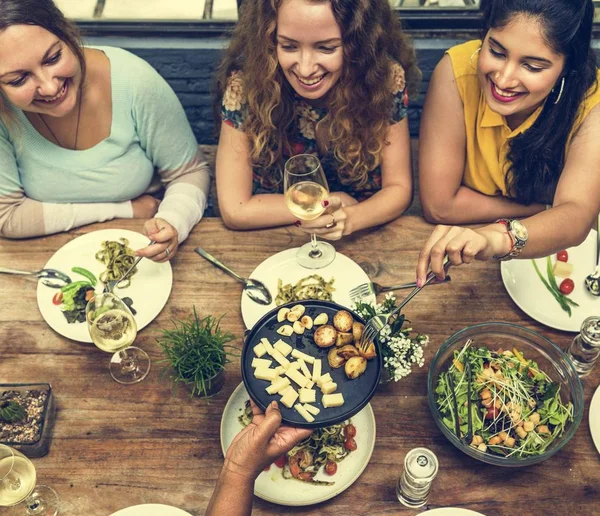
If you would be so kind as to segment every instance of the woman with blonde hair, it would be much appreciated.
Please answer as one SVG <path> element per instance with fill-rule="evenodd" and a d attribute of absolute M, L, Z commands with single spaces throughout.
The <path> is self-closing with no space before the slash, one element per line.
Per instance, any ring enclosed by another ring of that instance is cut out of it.
<path fill-rule="evenodd" d="M 225 223 L 235 230 L 295 224 L 305 231 L 333 240 L 362 229 L 387 222 L 399 216 L 411 204 L 412 182 L 407 114 L 408 92 L 412 91 L 419 73 L 415 65 L 414 51 L 387 0 L 269 0 L 244 2 L 230 45 L 218 73 L 218 104 L 222 121 L 216 166 L 219 207 Z M 323 215 L 310 222 L 296 220 L 285 205 L 282 189 L 283 166 L 289 157 L 302 153 L 316 154 L 322 162 L 332 195 L 322 203 L 328 208 Z"/>

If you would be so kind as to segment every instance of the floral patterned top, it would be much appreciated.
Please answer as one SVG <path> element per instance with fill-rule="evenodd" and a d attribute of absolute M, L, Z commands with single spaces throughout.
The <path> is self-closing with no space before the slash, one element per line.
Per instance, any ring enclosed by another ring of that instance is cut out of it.
<path fill-rule="evenodd" d="M 337 173 L 338 163 L 332 152 L 324 156 L 319 153 L 316 140 L 316 124 L 326 116 L 328 109 L 312 106 L 299 96 L 295 94 L 295 113 L 298 129 L 297 134 L 290 139 L 291 152 L 283 154 L 286 160 L 292 155 L 306 153 L 319 155 L 329 186 L 330 191 L 343 191 L 360 201 L 371 196 L 381 188 L 381 167 L 378 166 L 370 172 L 366 184 L 359 186 L 353 183 L 347 184 L 342 184 Z M 243 86 L 242 72 L 237 71 L 231 75 L 224 93 L 221 106 L 221 115 L 223 122 L 237 129 L 243 130 L 244 115 L 247 110 L 246 98 Z M 408 96 L 405 86 L 405 76 L 403 68 L 396 62 L 393 72 L 393 81 L 394 87 L 391 93 L 394 97 L 393 109 L 390 115 L 390 123 L 394 124 L 407 117 Z M 253 194 L 266 193 L 282 193 L 283 185 L 281 180 L 269 181 L 255 171 L 253 177 Z"/>

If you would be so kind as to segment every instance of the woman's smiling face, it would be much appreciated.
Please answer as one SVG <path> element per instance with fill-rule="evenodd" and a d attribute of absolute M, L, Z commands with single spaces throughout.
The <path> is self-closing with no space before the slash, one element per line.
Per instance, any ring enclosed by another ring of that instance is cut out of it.
<path fill-rule="evenodd" d="M 526 119 L 547 97 L 560 80 L 565 64 L 565 56 L 556 53 L 545 41 L 542 27 L 537 19 L 518 14 L 503 28 L 491 28 L 484 39 L 478 61 L 478 78 L 487 103 L 492 110 L 504 116 L 511 127 L 516 127 Z"/>
<path fill-rule="evenodd" d="M 342 32 L 335 19 L 329 2 L 316 3 L 305 0 L 283 0 L 277 14 L 277 56 L 280 67 L 291 86 L 302 98 L 315 101 L 324 97 L 334 86 L 341 76 L 343 65 Z"/>
<path fill-rule="evenodd" d="M 81 80 L 81 66 L 76 56 L 66 44 L 44 28 L 33 25 L 13 25 L 0 32 L 0 91 L 16 107 L 25 111 L 60 117 L 69 113 L 77 103 L 77 94 Z"/>

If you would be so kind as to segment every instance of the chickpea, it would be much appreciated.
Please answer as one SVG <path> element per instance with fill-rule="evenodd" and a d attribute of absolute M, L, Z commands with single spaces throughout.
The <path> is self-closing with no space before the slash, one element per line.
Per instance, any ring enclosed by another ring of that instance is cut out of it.
<path fill-rule="evenodd" d="M 507 432 L 503 431 L 502 431 L 498 434 L 497 434 L 501 441 L 505 441 L 508 437 L 508 436 Z"/>
<path fill-rule="evenodd" d="M 499 409 L 503 406 L 502 401 L 498 398 L 496 398 L 494 402 L 494 405 L 496 409 Z"/>
<path fill-rule="evenodd" d="M 539 413 L 535 412 L 529 416 L 529 421 L 530 421 L 535 425 L 537 425 L 540 421 L 540 417 Z"/>
<path fill-rule="evenodd" d="M 536 431 L 540 434 L 550 434 L 550 431 L 547 425 L 540 425 L 536 427 Z"/>
<path fill-rule="evenodd" d="M 488 398 L 490 399 L 486 399 L 482 400 L 482 405 L 487 408 L 491 407 L 492 406 L 494 402 L 492 398 Z"/>
<path fill-rule="evenodd" d="M 531 432 L 534 428 L 534 423 L 531 421 L 526 421 L 523 426 L 523 427 L 527 432 Z"/>
<path fill-rule="evenodd" d="M 502 441 L 502 439 L 497 435 L 490 438 L 490 440 L 488 442 L 489 445 L 496 445 L 501 443 Z"/>
<path fill-rule="evenodd" d="M 518 438 L 525 439 L 527 436 L 528 432 L 524 430 L 524 428 L 520 426 L 516 428 L 516 434 L 520 437 Z"/>
<path fill-rule="evenodd" d="M 480 397 L 484 400 L 488 399 L 492 397 L 492 393 L 491 393 L 490 389 L 486 388 L 480 393 Z"/>
<path fill-rule="evenodd" d="M 483 443 L 483 439 L 482 437 L 478 435 L 474 435 L 471 444 L 471 446 L 478 446 Z"/>
<path fill-rule="evenodd" d="M 485 443 L 480 443 L 477 448 L 479 451 L 486 452 L 487 448 L 487 447 Z"/>
<path fill-rule="evenodd" d="M 508 437 L 504 442 L 505 446 L 510 447 L 508 448 L 513 448 L 515 444 L 516 440 L 512 437 Z"/>

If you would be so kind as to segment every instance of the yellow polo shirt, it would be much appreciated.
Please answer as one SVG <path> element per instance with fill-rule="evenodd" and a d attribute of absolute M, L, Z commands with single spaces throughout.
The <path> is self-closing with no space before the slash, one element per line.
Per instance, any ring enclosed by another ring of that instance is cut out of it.
<path fill-rule="evenodd" d="M 478 49 L 481 45 L 481 40 L 473 40 L 450 48 L 447 52 L 450 58 L 458 90 L 463 103 L 467 144 L 465 168 L 463 178 L 463 184 L 486 195 L 507 195 L 507 191 L 505 177 L 509 167 L 507 156 L 509 140 L 531 127 L 537 119 L 543 108 L 543 104 L 538 107 L 520 126 L 513 130 L 508 126 L 504 117 L 494 111 L 489 107 L 481 90 L 477 74 Z M 568 151 L 571 139 L 587 115 L 600 101 L 600 88 L 589 92 L 585 99 L 569 136 L 566 146 Z M 600 70 L 597 76 L 600 82 Z"/>

